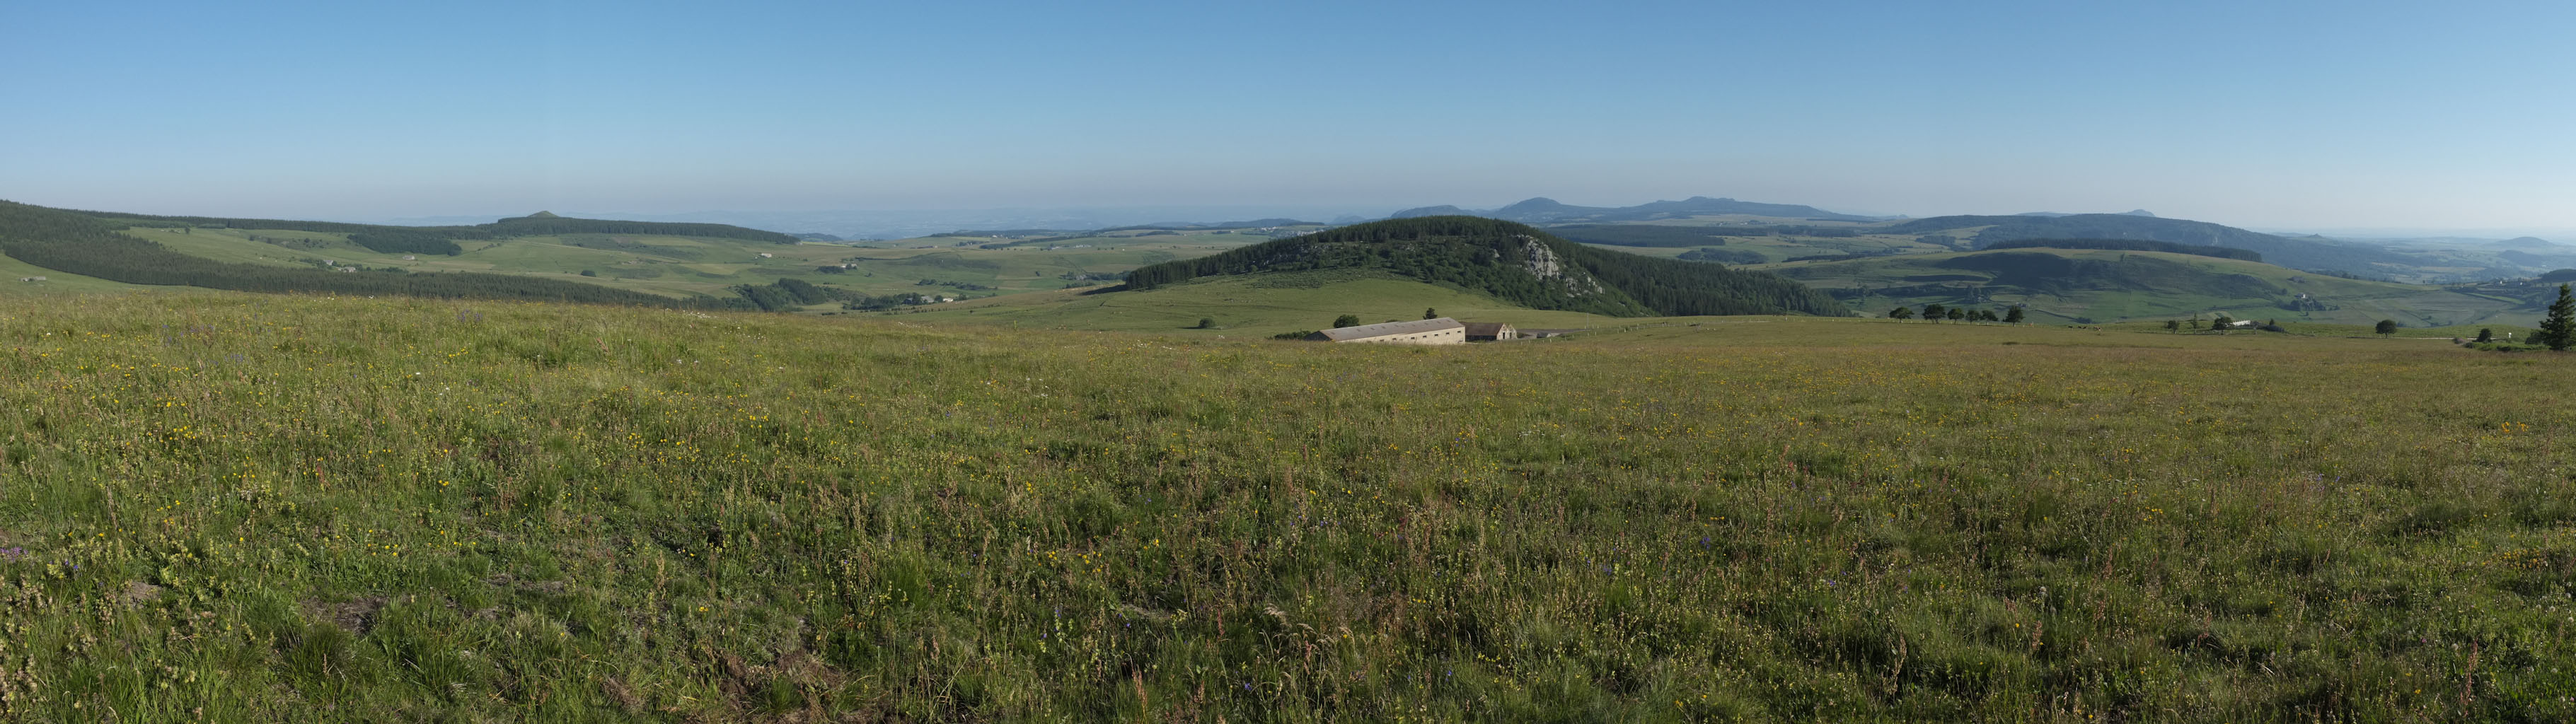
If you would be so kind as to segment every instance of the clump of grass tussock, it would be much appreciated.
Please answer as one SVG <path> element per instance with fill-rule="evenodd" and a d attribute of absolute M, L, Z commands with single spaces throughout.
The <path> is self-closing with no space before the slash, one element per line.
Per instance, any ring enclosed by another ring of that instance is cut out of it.
<path fill-rule="evenodd" d="M 935 328 L 895 322 L 514 304 L 231 296 L 149 296 L 72 303 L 0 302 L 0 719 L 254 720 L 1411 720 L 2552 721 L 2576 718 L 2576 488 L 2565 358 L 2334 341 L 2127 346 L 2089 331 L 2021 330 L 2012 347 L 1942 329 L 1832 320 L 1666 328 L 1531 343 L 1424 349 Z M 1816 346 L 1814 330 L 1863 329 L 1862 341 Z"/>

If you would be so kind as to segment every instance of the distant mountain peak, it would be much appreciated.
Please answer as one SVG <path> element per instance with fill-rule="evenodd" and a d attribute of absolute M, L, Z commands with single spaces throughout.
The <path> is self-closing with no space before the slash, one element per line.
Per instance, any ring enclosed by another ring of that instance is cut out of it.
<path fill-rule="evenodd" d="M 2023 212 L 2015 216 L 2046 218 L 2057 218 L 2071 216 L 2086 215 L 2081 213 L 2052 212 L 2039 211 L 2035 212 Z M 2162 218 L 2149 211 L 2142 209 L 2134 209 L 2130 211 L 2105 215 L 2132 216 L 2150 218 Z"/>
<path fill-rule="evenodd" d="M 1406 209 L 1394 212 L 1389 218 L 1401 219 L 1428 216 L 1457 215 L 1467 215 L 1472 213 L 1453 205 L 1440 205 Z"/>

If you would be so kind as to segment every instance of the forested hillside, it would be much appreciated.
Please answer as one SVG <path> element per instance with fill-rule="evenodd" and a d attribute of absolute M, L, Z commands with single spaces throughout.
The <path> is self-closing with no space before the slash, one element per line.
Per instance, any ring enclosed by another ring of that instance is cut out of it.
<path fill-rule="evenodd" d="M 1644 257 L 1586 247 L 1519 223 L 1467 216 L 1436 216 L 1368 223 L 1254 245 L 1211 256 L 1152 265 L 1130 272 L 1127 283 L 1130 289 L 1147 289 L 1206 276 L 1342 268 L 1379 269 L 1422 281 L 1452 285 L 1529 308 L 1576 311 L 1619 316 L 1765 314 L 1794 313 L 1840 316 L 1849 312 L 1830 297 L 1778 276 L 1710 265 Z"/>

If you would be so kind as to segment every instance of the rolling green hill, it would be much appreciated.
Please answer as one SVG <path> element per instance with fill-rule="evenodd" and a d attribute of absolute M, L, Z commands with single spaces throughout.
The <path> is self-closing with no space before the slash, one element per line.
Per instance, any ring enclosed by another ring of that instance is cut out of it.
<path fill-rule="evenodd" d="M 779 243 L 770 232 L 706 224 L 660 224 L 560 218 L 544 213 L 475 226 L 403 227 L 327 222 L 84 212 L 0 202 L 0 280 L 12 296 L 178 286 L 247 290 L 559 299 L 661 305 L 769 307 L 783 297 L 744 291 L 798 281 L 827 296 L 794 309 L 838 310 L 843 299 L 921 292 L 963 298 L 1108 284 L 1136 266 L 1221 252 L 1272 238 L 1279 229 L 1121 230 L 1071 235 L 1054 244 L 999 249 L 988 239 L 925 239 L 874 245 Z M 46 276 L 44 282 L 16 282 L 29 276 Z"/>
<path fill-rule="evenodd" d="M 2022 305 L 2039 321 L 2112 321 L 2130 319 L 2166 319 L 2221 311 L 2238 317 L 2357 324 L 2391 318 L 2411 327 L 2480 323 L 2529 323 L 2540 311 L 2522 299 L 2427 286 L 2356 280 L 2306 273 L 2254 261 L 2148 251 L 2026 248 L 1977 252 L 1913 255 L 1770 266 L 1767 270 L 1809 284 L 1870 314 L 1882 313 L 1893 306 L 1932 303 L 1986 307 Z"/>
<path fill-rule="evenodd" d="M 1622 316 L 1668 316 L 1795 313 L 1840 316 L 1849 312 L 1829 297 L 1776 276 L 1702 264 L 1624 254 L 1576 244 L 1523 224 L 1468 216 L 1437 216 L 1374 222 L 1268 242 L 1196 259 L 1172 261 L 1138 269 L 1129 274 L 1127 288 L 1141 291 L 1200 277 L 1334 269 L 1375 269 L 1408 278 L 1451 286 L 1522 307 Z"/>
<path fill-rule="evenodd" d="M 1945 216 L 1906 221 L 1884 228 L 1893 233 L 1942 234 L 1972 239 L 1979 250 L 2000 242 L 2048 238 L 2133 239 L 2236 248 L 2260 253 L 2266 261 L 2286 267 L 2315 271 L 2367 272 L 2378 264 L 2412 266 L 2421 260 L 2380 247 L 2265 234 L 2212 223 L 2125 214 L 2076 214 L 2061 216 Z"/>

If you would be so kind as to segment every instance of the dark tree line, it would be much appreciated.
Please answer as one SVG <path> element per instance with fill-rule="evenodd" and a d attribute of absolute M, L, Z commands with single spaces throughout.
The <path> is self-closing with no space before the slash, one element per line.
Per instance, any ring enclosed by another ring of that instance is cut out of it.
<path fill-rule="evenodd" d="M 2043 238 L 2004 241 L 1986 245 L 1985 250 L 1997 250 L 2023 248 L 2058 248 L 2063 249 L 2147 251 L 2185 254 L 2259 262 L 2264 261 L 2261 254 L 2250 250 L 2242 249 L 2141 239 L 2052 239 Z"/>
<path fill-rule="evenodd" d="M 652 222 L 568 218 L 548 215 L 509 218 L 482 225 L 414 227 L 314 221 L 187 216 L 169 216 L 89 211 L 67 212 L 115 222 L 121 228 L 131 226 L 185 226 L 218 228 L 290 230 L 353 234 L 418 234 L 453 240 L 478 240 L 528 236 L 582 233 L 684 236 L 734 239 L 779 244 L 795 244 L 801 241 L 792 235 L 721 224 Z"/>
<path fill-rule="evenodd" d="M 1379 269 L 1414 279 L 1457 287 L 1524 307 L 1589 312 L 1614 316 L 1759 314 L 1796 313 L 1843 316 L 1850 312 L 1829 296 L 1775 275 L 1601 250 L 1560 239 L 1524 224 L 1470 216 L 1429 216 L 1361 224 L 1249 246 L 1206 257 L 1160 263 L 1131 271 L 1126 278 L 1129 289 L 1147 289 L 1206 276 L 1343 268 Z"/>
<path fill-rule="evenodd" d="M 1680 254 L 1677 258 L 1687 261 L 1712 262 L 1736 264 L 1756 264 L 1768 262 L 1767 257 L 1761 253 L 1748 250 L 1726 249 L 1707 247 Z"/>
<path fill-rule="evenodd" d="M 398 253 L 431 254 L 454 256 L 462 253 L 462 248 L 450 238 L 433 233 L 408 230 L 379 229 L 352 233 L 347 236 L 349 241 L 367 249 L 381 253 Z"/>

